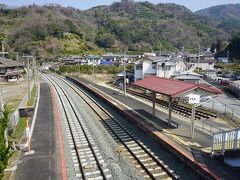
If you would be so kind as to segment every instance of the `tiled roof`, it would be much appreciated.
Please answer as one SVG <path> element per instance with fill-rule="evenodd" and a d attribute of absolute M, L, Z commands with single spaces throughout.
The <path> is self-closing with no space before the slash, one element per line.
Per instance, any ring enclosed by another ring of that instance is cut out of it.
<path fill-rule="evenodd" d="M 16 61 L 10 59 L 2 58 L 1 56 L 0 61 L 0 67 L 11 67 L 24 66 L 24 64 L 16 62 Z"/>

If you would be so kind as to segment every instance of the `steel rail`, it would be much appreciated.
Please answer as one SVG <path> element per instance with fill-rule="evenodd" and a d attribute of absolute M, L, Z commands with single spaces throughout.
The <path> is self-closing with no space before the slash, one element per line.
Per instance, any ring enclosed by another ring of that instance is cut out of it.
<path fill-rule="evenodd" d="M 65 116 L 67 120 L 67 122 L 70 132 L 73 142 L 74 146 L 74 149 L 76 153 L 78 162 L 80 169 L 81 175 L 82 173 L 82 178 L 85 180 L 87 179 L 85 175 L 84 170 L 81 163 L 81 159 L 79 153 L 78 154 L 78 149 L 73 133 L 70 123 L 69 116 L 68 118 L 67 112 L 62 99 L 60 95 L 60 93 L 54 85 L 54 84 L 47 75 L 44 74 L 44 75 L 52 85 L 53 87 L 56 91 L 60 100 L 62 106 L 64 111 Z"/>
<path fill-rule="evenodd" d="M 86 139 L 88 143 L 88 145 L 91 150 L 94 157 L 99 170 L 100 170 L 100 172 L 104 180 L 107 180 L 107 178 L 98 159 L 96 154 L 90 141 L 84 128 L 77 115 L 76 111 L 71 102 L 68 96 L 67 95 L 67 94 L 59 84 L 53 79 L 52 78 L 53 83 L 54 81 L 55 83 L 61 90 L 64 94 L 75 115 L 79 123 L 79 125 L 80 125 Z M 82 167 L 81 163 L 80 161 L 81 171 L 82 172 L 84 173 L 82 175 L 87 179 L 85 175 L 84 170 Z M 46 74 L 45 76 L 47 76 Z M 78 155 L 78 152 L 77 153 Z"/>
<path fill-rule="evenodd" d="M 101 116 L 99 112 L 97 112 L 95 108 L 85 99 L 82 96 L 79 92 L 78 92 L 72 87 L 73 86 L 79 90 L 82 93 L 99 107 L 114 123 L 118 125 L 118 127 L 122 129 L 136 144 L 142 148 L 147 155 L 153 159 L 153 162 L 156 162 L 158 166 L 160 166 L 168 175 L 170 177 L 173 179 L 177 179 L 180 178 L 176 175 L 172 173 L 173 172 L 164 166 L 166 165 L 163 164 L 157 159 L 152 155 L 152 153 L 147 150 L 139 141 L 126 131 L 126 129 L 121 126 L 112 116 L 109 112 L 108 112 L 101 106 L 91 97 L 85 92 L 81 89 L 75 84 L 62 78 L 61 76 L 58 76 L 61 80 L 68 84 L 71 83 L 71 86 L 69 85 L 91 108 L 102 120 L 102 121 L 111 131 L 121 142 L 124 146 L 129 152 L 136 160 L 142 168 L 152 179 L 157 179 L 153 175 L 148 169 L 140 160 L 134 153 L 119 136 L 112 128 L 112 127 L 105 122 Z"/>

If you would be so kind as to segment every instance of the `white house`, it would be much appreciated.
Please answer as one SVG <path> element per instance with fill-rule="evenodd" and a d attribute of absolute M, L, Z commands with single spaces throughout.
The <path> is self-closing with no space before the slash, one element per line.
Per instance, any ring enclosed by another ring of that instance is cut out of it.
<path fill-rule="evenodd" d="M 161 57 L 153 56 L 147 56 L 149 57 L 144 57 L 134 62 L 134 73 L 135 81 L 139 80 L 144 79 L 144 77 L 151 75 L 153 75 L 161 77 L 169 78 L 177 71 L 181 71 L 185 70 L 185 66 L 186 67 L 182 59 L 176 58 L 165 57 L 159 56 Z"/>
<path fill-rule="evenodd" d="M 191 69 L 195 69 L 199 67 L 200 69 L 205 70 L 214 70 L 214 66 L 215 60 L 214 58 L 205 58 L 203 59 L 193 59 L 189 61 L 188 66 Z"/>
<path fill-rule="evenodd" d="M 99 65 L 101 61 L 101 57 L 93 55 L 88 55 L 86 56 L 87 64 L 89 65 L 96 64 L 94 65 Z"/>

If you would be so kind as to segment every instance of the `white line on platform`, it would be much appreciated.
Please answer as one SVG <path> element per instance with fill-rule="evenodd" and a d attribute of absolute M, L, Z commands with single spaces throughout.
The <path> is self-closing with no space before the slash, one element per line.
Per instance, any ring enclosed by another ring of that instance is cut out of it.
<path fill-rule="evenodd" d="M 31 139 L 35 125 L 36 118 L 38 110 L 39 101 L 40 97 L 40 84 L 38 87 L 38 95 L 35 109 L 34 113 L 31 127 L 30 132 L 30 137 L 29 135 L 30 141 Z"/>

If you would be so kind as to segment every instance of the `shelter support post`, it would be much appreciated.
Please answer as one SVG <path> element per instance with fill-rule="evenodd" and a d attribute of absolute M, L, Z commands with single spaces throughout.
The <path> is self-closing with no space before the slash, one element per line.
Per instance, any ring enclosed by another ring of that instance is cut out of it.
<path fill-rule="evenodd" d="M 195 107 L 196 106 L 192 105 L 192 115 L 191 128 L 191 133 L 190 138 L 193 139 L 194 137 L 194 133 L 195 119 Z"/>
<path fill-rule="evenodd" d="M 169 113 L 168 122 L 168 126 L 172 125 L 171 124 L 172 116 L 172 98 L 173 97 L 169 96 Z"/>
<path fill-rule="evenodd" d="M 155 116 L 155 107 L 156 97 L 156 93 L 154 92 L 152 92 L 152 98 L 153 108 L 152 115 Z"/>

